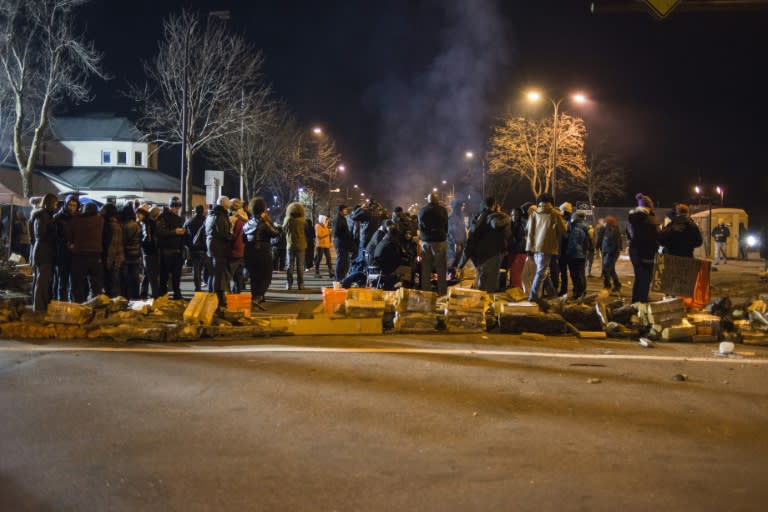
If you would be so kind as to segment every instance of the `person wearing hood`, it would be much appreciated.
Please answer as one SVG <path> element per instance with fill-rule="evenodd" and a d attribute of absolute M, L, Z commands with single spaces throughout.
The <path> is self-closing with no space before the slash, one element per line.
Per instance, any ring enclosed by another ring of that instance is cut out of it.
<path fill-rule="evenodd" d="M 628 252 L 634 271 L 634 280 L 632 294 L 632 303 L 641 302 L 648 302 L 648 298 L 652 276 L 654 260 L 658 250 L 659 244 L 660 225 L 654 211 L 653 199 L 641 193 L 635 195 L 637 206 L 629 212 L 626 231 L 629 242 Z"/>
<path fill-rule="evenodd" d="M 31 253 L 31 261 L 34 274 L 33 284 L 33 311 L 38 312 L 45 312 L 51 299 L 50 292 L 57 247 L 57 237 L 56 226 L 53 217 L 58 201 L 54 194 L 46 193 L 42 201 L 42 207 L 35 211 L 31 218 L 35 241 Z"/>
<path fill-rule="evenodd" d="M 217 201 L 216 205 L 206 219 L 205 225 L 207 252 L 212 262 L 212 272 L 208 289 L 217 295 L 219 302 L 219 309 L 226 308 L 226 294 L 228 290 L 228 259 L 233 238 L 231 225 L 229 218 L 230 199 L 226 196 L 220 196 Z"/>
<path fill-rule="evenodd" d="M 565 249 L 567 266 L 570 274 L 573 290 L 573 299 L 577 300 L 582 298 L 586 293 L 587 286 L 586 277 L 586 264 L 587 256 L 593 245 L 589 232 L 589 227 L 586 222 L 586 215 L 582 212 L 574 212 L 571 217 L 570 227 Z"/>
<path fill-rule="evenodd" d="M 137 221 L 136 214 L 133 204 L 127 203 L 122 206 L 120 213 L 120 217 L 122 228 L 122 235 L 124 254 L 124 259 L 121 271 L 120 282 L 121 294 L 130 300 L 139 300 L 140 290 L 141 246 L 141 227 Z"/>
<path fill-rule="evenodd" d="M 78 196 L 71 194 L 66 196 L 65 200 L 59 211 L 54 216 L 54 221 L 56 225 L 57 233 L 57 243 L 56 266 L 54 278 L 53 293 L 57 300 L 67 302 L 72 300 L 71 291 L 71 278 L 72 254 L 69 247 L 70 232 L 72 219 L 76 216 L 79 206 Z"/>
<path fill-rule="evenodd" d="M 689 215 L 689 209 L 687 205 L 683 204 L 677 204 L 670 222 L 661 231 L 659 235 L 659 242 L 663 249 L 663 253 L 678 256 L 692 258 L 695 248 L 700 247 L 703 243 L 703 239 L 699 228 Z"/>
<path fill-rule="evenodd" d="M 617 220 L 613 215 L 609 215 L 604 219 L 604 223 L 600 230 L 598 238 L 600 246 L 604 289 L 609 289 L 614 292 L 619 292 L 621 288 L 621 283 L 615 269 L 617 260 L 622 249 L 622 240 Z"/>
<path fill-rule="evenodd" d="M 307 243 L 305 232 L 306 220 L 304 207 L 300 202 L 295 202 L 288 205 L 283 223 L 283 227 L 285 232 L 287 245 L 286 252 L 287 261 L 286 276 L 287 280 L 286 289 L 290 290 L 293 288 L 294 276 L 294 268 L 296 273 L 296 278 L 299 290 L 304 290 L 304 282 L 305 258 Z"/>
<path fill-rule="evenodd" d="M 337 208 L 337 214 L 332 224 L 331 230 L 333 244 L 336 252 L 335 271 L 335 280 L 340 283 L 346 276 L 349 270 L 351 253 L 355 247 L 354 238 L 348 224 L 346 217 L 350 211 L 346 205 L 339 205 Z"/>
<path fill-rule="evenodd" d="M 104 219 L 98 212 L 95 203 L 84 204 L 82 213 L 72 218 L 70 234 L 70 249 L 73 255 L 72 262 L 71 285 L 74 302 L 83 303 L 90 297 L 95 297 L 103 292 L 104 269 L 102 263 L 102 257 L 103 249 L 102 242 Z"/>
<path fill-rule="evenodd" d="M 243 231 L 245 238 L 245 264 L 250 280 L 252 304 L 260 308 L 271 282 L 273 265 L 272 261 L 271 238 L 277 235 L 278 231 L 268 214 L 265 200 L 260 197 L 250 199 L 249 208 L 253 217 L 244 225 Z"/>
<path fill-rule="evenodd" d="M 182 299 L 180 284 L 181 272 L 183 264 L 183 252 L 185 231 L 183 226 L 184 222 L 179 213 L 182 206 L 181 201 L 177 196 L 173 196 L 169 200 L 167 209 L 158 217 L 156 225 L 157 243 L 160 258 L 159 273 L 159 295 L 162 296 L 168 293 L 168 280 L 170 276 L 173 295 L 172 299 L 177 300 Z"/>
<path fill-rule="evenodd" d="M 451 203 L 451 212 L 448 218 L 448 271 L 454 275 L 462 258 L 466 247 L 468 234 L 464 216 L 466 204 L 460 200 L 453 200 Z"/>
<path fill-rule="evenodd" d="M 396 230 L 397 228 L 395 222 L 390 219 L 383 219 L 378 229 L 374 233 L 369 241 L 365 251 L 366 265 L 370 266 L 374 265 L 374 253 L 376 248 L 379 243 L 389 232 L 393 226 L 396 234 L 400 234 Z"/>
<path fill-rule="evenodd" d="M 120 278 L 125 257 L 124 253 L 123 232 L 122 227 L 115 204 L 109 202 L 104 204 L 100 212 L 104 219 L 103 233 L 102 237 L 103 249 L 102 260 L 104 263 L 104 284 L 105 292 L 110 298 L 114 298 L 120 295 Z"/>
<path fill-rule="evenodd" d="M 568 280 L 568 259 L 567 248 L 571 222 L 570 223 L 573 210 L 573 205 L 569 202 L 564 202 L 559 206 L 559 210 L 566 224 L 567 229 L 565 234 L 560 238 L 560 250 L 558 255 L 552 258 L 551 265 L 552 281 L 556 289 L 559 289 L 558 296 L 567 296 Z"/>
<path fill-rule="evenodd" d="M 193 273 L 194 292 L 198 292 L 202 290 L 203 276 L 210 276 L 211 272 L 211 266 L 210 259 L 207 255 L 205 228 L 205 207 L 201 204 L 194 206 L 194 215 L 185 221 L 184 225 L 185 233 L 185 242 L 189 250 L 189 258 Z"/>
<path fill-rule="evenodd" d="M 494 197 L 487 197 L 485 201 L 483 210 L 473 218 L 470 229 L 465 257 L 459 265 L 462 269 L 466 260 L 471 258 L 477 270 L 475 287 L 492 294 L 498 290 L 499 282 L 499 271 L 502 265 L 503 255 L 506 248 L 509 235 L 510 217 L 500 209 Z"/>
<path fill-rule="evenodd" d="M 315 277 L 320 277 L 320 264 L 324 255 L 328 271 L 328 277 L 333 279 L 333 268 L 331 262 L 330 250 L 331 244 L 331 239 L 328 218 L 324 215 L 319 215 L 317 224 L 315 226 L 316 252 L 314 256 Z"/>
<path fill-rule="evenodd" d="M 541 286 L 546 285 L 553 296 L 556 292 L 548 275 L 551 260 L 559 254 L 561 238 L 565 235 L 567 228 L 564 218 L 553 205 L 553 197 L 547 193 L 542 193 L 537 200 L 538 206 L 530 215 L 527 226 L 526 245 L 526 251 L 532 253 L 536 264 L 536 270 L 528 298 L 532 302 L 538 298 Z"/>

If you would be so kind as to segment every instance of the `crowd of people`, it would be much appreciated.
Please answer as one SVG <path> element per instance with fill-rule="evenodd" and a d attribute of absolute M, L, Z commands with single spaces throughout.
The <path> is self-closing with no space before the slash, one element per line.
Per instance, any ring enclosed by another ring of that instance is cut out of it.
<path fill-rule="evenodd" d="M 123 296 L 131 300 L 168 295 L 173 299 L 181 299 L 180 279 L 185 260 L 192 269 L 194 290 L 216 293 L 223 308 L 228 293 L 250 292 L 253 305 L 260 308 L 275 270 L 286 272 L 286 289 L 305 289 L 304 273 L 313 270 L 320 278 L 323 260 L 329 276 L 344 287 L 369 285 L 372 273 L 377 276 L 376 285 L 388 290 L 403 286 L 446 293 L 448 282 L 458 280 L 470 260 L 476 270 L 475 287 L 491 293 L 511 287 L 523 288 L 532 302 L 544 297 L 568 297 L 580 300 L 586 293 L 596 254 L 600 262 L 604 288 L 617 293 L 622 286 L 615 269 L 625 235 L 634 272 L 632 302 L 647 302 L 655 255 L 660 251 L 689 258 L 703 242 L 699 227 L 692 221 L 686 204 L 677 204 L 665 220 L 657 218 L 652 199 L 644 194 L 636 194 L 636 207 L 629 211 L 623 234 L 615 217 L 607 216 L 591 226 L 582 211 L 575 211 L 568 201 L 556 208 L 552 196 L 546 193 L 506 213 L 492 196 L 485 199 L 482 210 L 467 218 L 465 202 L 454 200 L 448 209 L 437 193 L 427 195 L 427 204 L 414 215 L 397 206 L 391 214 L 376 199 L 352 208 L 340 204 L 333 219 L 321 214 L 314 223 L 299 202 L 288 204 L 281 223 L 271 221 L 264 199 L 256 197 L 248 203 L 223 196 L 207 209 L 199 204 L 187 220 L 180 215 L 181 201 L 173 195 L 165 207 L 134 203 L 117 206 L 108 202 L 99 211 L 93 203 L 80 205 L 77 195 L 70 195 L 60 204 L 54 194 L 46 194 L 25 228 L 18 226 L 17 244 L 30 244 L 29 258 L 33 268 L 33 309 L 43 312 L 51 299 L 81 303 L 96 295 Z M 727 262 L 724 246 L 731 232 L 721 219 L 712 232 L 716 248 L 715 264 Z M 335 261 L 331 262 L 331 245 L 335 250 Z"/>

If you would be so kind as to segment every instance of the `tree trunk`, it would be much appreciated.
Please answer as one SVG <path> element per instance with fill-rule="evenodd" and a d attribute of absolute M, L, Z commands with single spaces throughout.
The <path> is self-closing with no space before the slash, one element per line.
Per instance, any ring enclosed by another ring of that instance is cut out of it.
<path fill-rule="evenodd" d="M 185 182 L 181 185 L 184 187 L 186 203 L 183 206 L 183 213 L 189 213 L 193 210 L 191 208 L 192 198 L 192 186 L 191 188 L 192 180 L 192 171 L 193 167 L 192 162 L 194 154 L 191 147 L 191 144 L 187 144 L 185 149 L 186 171 Z"/>

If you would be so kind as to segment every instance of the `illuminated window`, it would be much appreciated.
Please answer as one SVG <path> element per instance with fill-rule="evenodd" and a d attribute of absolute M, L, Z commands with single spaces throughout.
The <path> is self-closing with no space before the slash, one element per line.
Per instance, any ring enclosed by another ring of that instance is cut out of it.
<path fill-rule="evenodd" d="M 105 164 L 111 164 L 111 152 L 109 151 L 102 151 L 102 163 Z"/>
<path fill-rule="evenodd" d="M 126 165 L 127 163 L 127 153 L 124 151 L 118 151 L 117 154 L 117 164 L 120 165 Z"/>

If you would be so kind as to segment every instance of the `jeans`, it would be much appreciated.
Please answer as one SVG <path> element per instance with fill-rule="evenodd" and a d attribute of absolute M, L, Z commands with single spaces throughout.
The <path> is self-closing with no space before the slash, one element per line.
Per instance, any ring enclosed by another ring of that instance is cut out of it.
<path fill-rule="evenodd" d="M 498 290 L 499 280 L 499 273 L 502 257 L 501 253 L 489 258 L 477 267 L 476 285 L 477 289 L 485 291 L 489 293 L 494 293 Z"/>
<path fill-rule="evenodd" d="M 644 260 L 638 257 L 632 256 L 630 257 L 634 271 L 634 279 L 631 303 L 642 302 L 648 302 L 649 291 L 652 278 L 653 266 L 653 260 Z"/>
<path fill-rule="evenodd" d="M 447 267 L 447 242 L 435 242 L 421 241 L 422 252 L 421 273 L 421 284 L 422 290 L 431 291 L 431 277 L 433 268 L 437 274 L 438 282 L 437 292 L 439 296 L 447 294 L 447 283 L 446 279 Z"/>
<path fill-rule="evenodd" d="M 539 289 L 542 285 L 547 287 L 549 292 L 553 295 L 555 294 L 555 289 L 549 277 L 548 273 L 550 269 L 550 265 L 553 255 L 537 252 L 534 255 L 534 260 L 536 264 L 536 270 L 529 295 L 529 301 L 534 301 L 539 295 Z"/>
<path fill-rule="evenodd" d="M 59 255 L 55 270 L 53 293 L 57 300 L 67 302 L 72 300 L 71 293 L 70 282 L 72 259 L 71 253 L 68 253 Z"/>
<path fill-rule="evenodd" d="M 329 277 L 332 277 L 333 271 L 331 263 L 330 248 L 318 247 L 317 246 L 316 251 L 314 258 L 315 273 L 319 275 L 320 273 L 320 264 L 322 260 L 323 256 L 325 256 L 325 260 L 328 267 Z"/>
<path fill-rule="evenodd" d="M 206 278 L 212 274 L 211 260 L 205 252 L 197 251 L 191 251 L 189 260 L 193 270 L 193 275 L 194 291 L 201 291 L 202 286 L 203 277 L 205 274 Z"/>
<path fill-rule="evenodd" d="M 586 264 L 586 259 L 568 259 L 567 263 L 572 283 L 573 293 L 574 298 L 578 298 L 586 293 L 586 274 L 585 270 Z"/>
<path fill-rule="evenodd" d="M 306 250 L 298 250 L 288 249 L 286 254 L 287 258 L 287 265 L 286 272 L 287 282 L 290 287 L 293 283 L 293 272 L 296 271 L 297 283 L 300 288 L 302 288 L 304 283 L 305 260 Z"/>
<path fill-rule="evenodd" d="M 603 283 L 605 288 L 611 288 L 611 282 L 613 282 L 613 288 L 617 289 L 621 287 L 621 284 L 615 269 L 616 263 L 618 258 L 618 254 L 603 254 L 602 260 L 603 272 Z"/>
<path fill-rule="evenodd" d="M 714 252 L 714 265 L 718 265 L 722 259 L 723 263 L 727 263 L 726 246 L 727 242 L 714 242 L 715 251 Z"/>
<path fill-rule="evenodd" d="M 243 258 L 238 258 L 230 257 L 229 262 L 229 274 L 232 280 L 232 293 L 238 294 L 244 291 L 245 287 L 245 281 L 244 274 L 245 264 Z"/>

